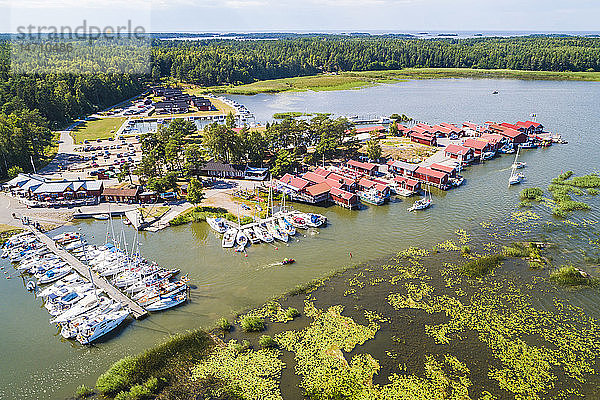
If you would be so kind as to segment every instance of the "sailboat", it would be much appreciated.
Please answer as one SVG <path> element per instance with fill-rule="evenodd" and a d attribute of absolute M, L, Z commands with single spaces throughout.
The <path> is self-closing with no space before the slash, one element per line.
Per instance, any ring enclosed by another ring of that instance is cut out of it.
<path fill-rule="evenodd" d="M 509 185 L 513 185 L 521 183 L 524 178 L 525 180 L 525 178 L 524 174 L 517 172 L 518 167 L 519 169 L 518 157 L 520 148 L 517 148 L 517 149 L 514 162 L 513 161 L 512 167 L 511 174 L 509 178 Z"/>
<path fill-rule="evenodd" d="M 236 239 L 237 233 L 237 229 L 233 228 L 229 228 L 225 233 L 222 240 L 222 247 L 226 248 L 230 248 L 234 246 Z"/>
<path fill-rule="evenodd" d="M 432 203 L 431 193 L 430 192 L 428 187 L 424 197 L 418 200 L 409 208 L 408 207 L 408 211 L 414 211 L 426 209 L 430 207 Z"/>

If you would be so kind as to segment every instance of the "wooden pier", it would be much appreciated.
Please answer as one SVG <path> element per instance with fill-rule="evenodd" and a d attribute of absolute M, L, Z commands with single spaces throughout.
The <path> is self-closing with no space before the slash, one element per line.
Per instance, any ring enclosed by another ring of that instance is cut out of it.
<path fill-rule="evenodd" d="M 99 276 L 96 272 L 92 271 L 78 259 L 63 249 L 58 247 L 52 239 L 40 231 L 33 227 L 29 226 L 34 235 L 52 252 L 64 260 L 71 267 L 83 277 L 90 280 L 91 273 L 92 282 L 95 286 L 103 291 L 112 299 L 119 302 L 125 307 L 129 308 L 135 319 L 140 319 L 147 316 L 148 312 L 133 300 L 128 297 L 115 287 L 103 277 Z"/>

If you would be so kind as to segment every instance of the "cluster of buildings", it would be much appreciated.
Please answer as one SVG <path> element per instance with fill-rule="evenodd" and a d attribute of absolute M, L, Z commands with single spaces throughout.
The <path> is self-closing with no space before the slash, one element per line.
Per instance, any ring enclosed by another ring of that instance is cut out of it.
<path fill-rule="evenodd" d="M 141 186 L 133 185 L 127 185 L 119 187 L 105 187 L 102 180 L 51 180 L 39 175 L 22 173 L 2 185 L 4 189 L 13 195 L 31 201 L 27 204 L 44 206 L 59 205 L 63 206 L 89 204 L 97 204 L 101 201 L 127 203 L 151 203 L 156 202 L 159 196 L 156 192 L 148 191 L 143 191 Z"/>
<path fill-rule="evenodd" d="M 155 114 L 175 114 L 188 113 L 190 108 L 193 107 L 200 111 L 212 111 L 217 109 L 212 104 L 210 100 L 206 98 L 188 94 L 181 91 L 180 89 L 167 87 L 156 87 L 151 90 L 155 96 L 162 97 L 163 101 L 154 102 Z"/>
<path fill-rule="evenodd" d="M 387 199 L 393 194 L 404 194 L 408 195 L 420 190 L 420 182 L 410 178 L 397 176 L 390 179 L 384 175 L 379 164 L 350 160 L 343 166 L 326 168 L 321 167 L 298 176 L 286 173 L 282 178 L 272 181 L 272 188 L 290 196 L 292 200 L 321 205 L 332 203 L 352 210 L 360 205 L 360 198 L 359 193 L 371 192 L 382 198 Z"/>
<path fill-rule="evenodd" d="M 439 138 L 443 138 L 458 139 L 464 137 L 471 137 L 480 138 L 486 135 L 491 134 L 499 135 L 503 140 L 504 144 L 516 145 L 532 141 L 540 141 L 549 140 L 547 135 L 544 136 L 543 125 L 537 122 L 531 121 L 520 121 L 514 124 L 506 123 L 497 123 L 489 121 L 483 125 L 479 125 L 468 122 L 464 123 L 460 126 L 446 122 L 431 126 L 423 123 L 419 123 L 409 128 L 400 124 L 396 124 L 401 135 L 409 137 L 414 142 L 430 146 L 438 146 L 437 142 Z M 500 141 L 495 137 L 493 137 L 496 142 Z"/>

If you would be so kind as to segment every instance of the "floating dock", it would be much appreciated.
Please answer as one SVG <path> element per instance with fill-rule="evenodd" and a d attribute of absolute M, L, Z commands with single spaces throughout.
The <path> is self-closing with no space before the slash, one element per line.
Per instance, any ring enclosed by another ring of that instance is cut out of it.
<path fill-rule="evenodd" d="M 95 272 L 91 270 L 79 260 L 65 250 L 56 246 L 55 242 L 49 237 L 34 227 L 30 226 L 29 227 L 33 234 L 52 252 L 61 258 L 66 262 L 78 273 L 83 277 L 89 279 L 91 273 L 92 282 L 95 286 L 103 291 L 112 299 L 119 302 L 130 310 L 135 319 L 140 319 L 145 317 L 149 314 L 145 309 L 124 294 L 110 283 L 105 278 L 100 276 Z"/>

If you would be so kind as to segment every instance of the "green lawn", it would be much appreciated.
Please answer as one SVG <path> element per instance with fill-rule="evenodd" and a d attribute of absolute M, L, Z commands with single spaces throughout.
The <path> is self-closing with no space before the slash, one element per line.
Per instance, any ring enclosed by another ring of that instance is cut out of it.
<path fill-rule="evenodd" d="M 90 121 L 86 121 L 73 129 L 71 133 L 76 143 L 80 143 L 87 140 L 105 139 L 115 135 L 114 134 L 124 122 L 128 118 L 122 117 L 115 117 L 113 118 L 103 118 Z"/>
<path fill-rule="evenodd" d="M 600 81 L 600 72 L 563 72 L 508 70 L 488 70 L 461 68 L 408 68 L 400 70 L 370 71 L 358 72 L 344 72 L 337 75 L 324 74 L 311 76 L 288 78 L 260 81 L 249 84 L 237 86 L 225 86 L 211 87 L 195 90 L 222 92 L 235 94 L 278 93 L 276 92 L 313 90 L 315 91 L 356 89 L 380 83 L 390 83 L 412 79 L 470 78 L 498 78 L 540 80 L 566 80 L 589 81 Z"/>

